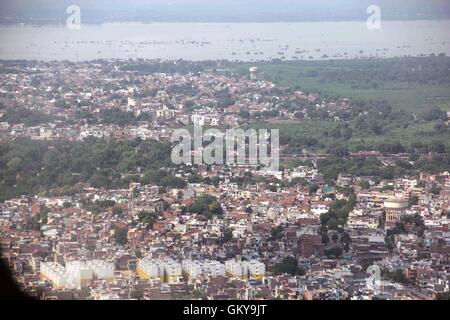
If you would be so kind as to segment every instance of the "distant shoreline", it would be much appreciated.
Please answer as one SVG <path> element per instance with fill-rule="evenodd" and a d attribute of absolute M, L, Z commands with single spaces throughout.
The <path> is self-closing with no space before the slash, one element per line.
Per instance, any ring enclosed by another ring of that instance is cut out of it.
<path fill-rule="evenodd" d="M 122 19 L 114 20 L 106 20 L 100 21 L 89 19 L 84 19 L 83 17 L 82 23 L 88 25 L 117 24 L 147 24 L 168 23 L 181 24 L 185 23 L 194 24 L 272 24 L 317 23 L 340 22 L 344 23 L 353 22 L 366 22 L 366 19 L 331 19 L 325 20 L 321 19 L 293 20 L 226 20 L 199 20 L 195 19 L 191 20 L 174 20 L 160 19 L 144 21 L 146 20 L 120 20 Z M 0 18 L 0 26 L 13 26 L 22 24 L 28 26 L 61 26 L 66 24 L 66 20 L 55 20 L 51 19 L 45 20 L 38 20 L 34 19 L 26 20 L 11 20 L 3 18 Z M 383 18 L 382 21 L 391 22 L 411 22 L 422 21 L 437 22 L 450 20 L 450 15 L 449 17 L 431 18 L 415 17 L 417 18 Z"/>
<path fill-rule="evenodd" d="M 339 58 L 317 59 L 311 60 L 307 59 L 301 60 L 282 60 L 277 58 L 258 61 L 235 60 L 223 59 L 209 59 L 201 60 L 177 59 L 149 58 L 139 58 L 135 59 L 131 58 L 127 59 L 121 58 L 111 58 L 105 59 L 101 58 L 95 59 L 74 61 L 65 59 L 50 60 L 28 59 L 4 59 L 0 58 L 0 63 L 7 62 L 18 62 L 55 63 L 91 63 L 96 61 L 113 62 L 125 61 L 134 62 L 156 62 L 169 63 L 179 61 L 190 63 L 222 62 L 228 64 L 246 64 L 258 66 L 262 64 L 281 64 L 285 65 L 294 64 L 313 64 L 323 62 L 347 62 L 349 63 L 359 61 L 359 62 L 372 61 L 406 60 L 409 59 L 426 59 L 441 56 L 436 54 L 431 54 L 429 55 L 407 56 L 383 57 Z M 449 58 L 445 55 L 440 57 Z"/>

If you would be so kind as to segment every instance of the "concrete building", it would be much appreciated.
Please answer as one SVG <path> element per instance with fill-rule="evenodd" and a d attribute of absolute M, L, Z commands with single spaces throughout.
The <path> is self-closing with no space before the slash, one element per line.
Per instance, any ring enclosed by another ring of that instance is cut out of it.
<path fill-rule="evenodd" d="M 260 280 L 265 277 L 265 266 L 262 262 L 255 260 L 246 261 L 228 260 L 225 264 L 226 275 L 230 277 L 239 278 L 244 280 L 247 279 L 255 279 Z"/>
<path fill-rule="evenodd" d="M 53 286 L 53 288 L 58 289 L 65 287 L 66 283 L 66 272 L 65 268 L 61 265 L 57 263 L 53 262 L 41 262 L 40 267 L 40 277 L 42 280 L 46 280 L 51 282 Z"/>
<path fill-rule="evenodd" d="M 172 259 L 153 259 L 150 257 L 146 257 L 138 261 L 137 270 L 138 275 L 143 279 L 158 279 L 162 282 L 177 283 L 182 275 L 182 268 L 180 263 Z"/>
<path fill-rule="evenodd" d="M 40 265 L 40 269 L 41 279 L 52 282 L 53 287 L 58 289 L 62 288 L 69 289 L 75 289 L 79 290 L 84 287 L 87 287 L 93 279 L 108 280 L 112 280 L 114 277 L 114 264 L 98 260 L 94 260 L 90 261 L 68 261 L 65 267 L 58 263 L 52 262 L 42 262 Z"/>
<path fill-rule="evenodd" d="M 225 265 L 217 261 L 209 260 L 197 261 L 199 260 L 183 260 L 182 264 L 182 268 L 183 274 L 187 276 L 189 280 L 192 280 L 201 277 L 205 276 L 210 277 L 225 276 Z"/>
<path fill-rule="evenodd" d="M 402 216 L 409 205 L 409 203 L 408 199 L 398 198 L 389 198 L 384 201 L 384 208 L 386 211 L 386 223 L 394 223 L 400 221 L 401 216 Z"/>

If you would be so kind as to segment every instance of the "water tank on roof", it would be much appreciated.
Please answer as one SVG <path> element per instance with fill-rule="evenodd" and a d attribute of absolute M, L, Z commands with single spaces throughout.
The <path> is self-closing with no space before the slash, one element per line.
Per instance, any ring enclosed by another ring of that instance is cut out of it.
<path fill-rule="evenodd" d="M 408 208 L 409 204 L 409 203 L 408 199 L 398 198 L 391 198 L 384 201 L 384 207 L 385 209 L 396 210 L 400 210 Z"/>

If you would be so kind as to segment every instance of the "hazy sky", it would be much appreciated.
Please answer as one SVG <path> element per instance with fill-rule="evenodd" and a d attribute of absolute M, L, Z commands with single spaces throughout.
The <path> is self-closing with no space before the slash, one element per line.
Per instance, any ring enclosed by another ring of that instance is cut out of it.
<path fill-rule="evenodd" d="M 0 0 L 0 18 L 5 22 L 5 18 L 22 19 L 30 19 L 61 20 L 66 16 L 65 9 L 70 3 L 79 5 L 86 19 L 100 21 L 112 20 L 175 21 L 294 21 L 317 20 L 359 20 L 367 18 L 366 9 L 370 4 L 378 4 L 381 8 L 385 19 L 449 18 L 450 14 L 450 0 L 444 0 L 146 0 Z"/>

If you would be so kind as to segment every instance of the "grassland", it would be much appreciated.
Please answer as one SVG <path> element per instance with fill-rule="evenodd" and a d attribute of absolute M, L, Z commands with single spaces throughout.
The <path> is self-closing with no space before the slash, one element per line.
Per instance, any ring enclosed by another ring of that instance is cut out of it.
<path fill-rule="evenodd" d="M 293 88 L 299 88 L 306 91 L 318 92 L 329 97 L 340 97 L 361 100 L 385 100 L 395 109 L 419 113 L 432 107 L 439 107 L 446 110 L 450 110 L 450 57 L 440 57 L 408 58 L 383 59 L 311 61 L 263 62 L 254 64 L 246 63 L 233 64 L 232 69 L 240 73 L 247 73 L 250 66 L 258 66 L 261 76 L 280 85 Z"/>
<path fill-rule="evenodd" d="M 344 146 L 351 151 L 366 150 L 381 150 L 383 145 L 401 144 L 408 152 L 422 151 L 439 143 L 445 146 L 445 148 L 450 148 L 449 131 L 438 131 L 434 128 L 438 122 L 428 122 L 420 120 L 409 122 L 399 120 L 389 121 L 383 124 L 383 133 L 379 135 L 375 135 L 369 131 L 358 128 L 353 120 L 345 123 L 346 127 L 350 129 L 352 133 L 350 137 L 341 136 L 335 137 L 334 132 L 341 130 L 343 123 L 340 123 L 327 120 L 303 120 L 301 121 L 281 121 L 259 122 L 254 123 L 250 126 L 257 129 L 261 128 L 270 129 L 280 129 L 280 142 L 286 145 L 286 153 L 297 153 L 303 150 L 315 152 L 327 152 L 335 146 Z"/>

